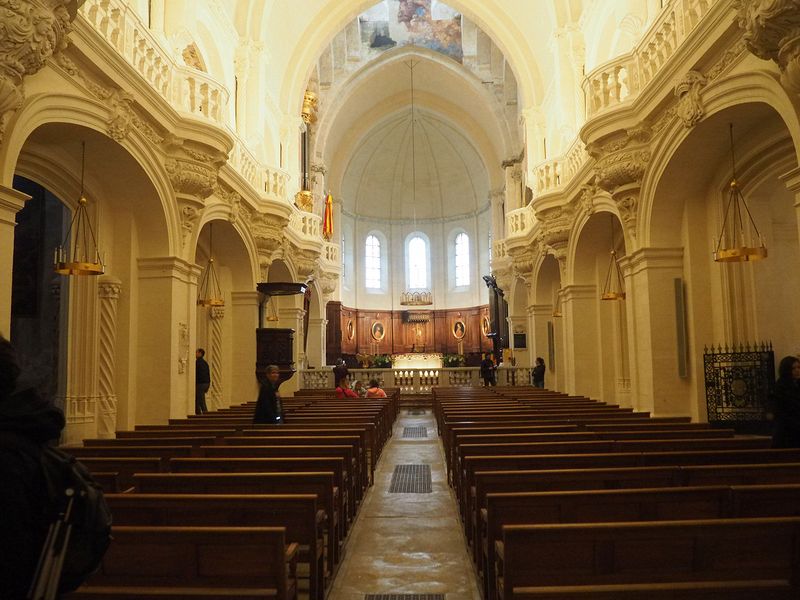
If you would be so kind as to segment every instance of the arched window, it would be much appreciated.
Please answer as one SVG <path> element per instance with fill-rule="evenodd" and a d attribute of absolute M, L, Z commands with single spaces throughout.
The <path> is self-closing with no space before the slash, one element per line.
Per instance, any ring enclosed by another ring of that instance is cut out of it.
<path fill-rule="evenodd" d="M 408 284 L 410 289 L 424 289 L 428 287 L 427 258 L 427 245 L 425 240 L 419 236 L 415 236 L 409 241 L 408 246 L 407 258 L 408 262 Z"/>
<path fill-rule="evenodd" d="M 365 249 L 365 287 L 369 289 L 381 289 L 381 244 L 379 239 L 374 235 L 370 235 L 366 238 Z"/>
<path fill-rule="evenodd" d="M 470 285 L 470 268 L 469 245 L 469 238 L 467 234 L 462 232 L 456 236 L 455 243 L 455 284 L 457 287 Z"/>

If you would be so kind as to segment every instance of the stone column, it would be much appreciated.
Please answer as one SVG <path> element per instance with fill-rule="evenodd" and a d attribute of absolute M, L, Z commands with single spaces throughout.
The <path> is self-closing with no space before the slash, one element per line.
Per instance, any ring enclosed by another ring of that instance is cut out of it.
<path fill-rule="evenodd" d="M 800 167 L 798 167 L 780 177 L 784 182 L 788 190 L 794 193 L 795 197 L 794 208 L 795 206 L 797 225 L 799 232 L 800 230 Z"/>
<path fill-rule="evenodd" d="M 308 346 L 307 359 L 308 365 L 318 369 L 326 366 L 326 332 L 328 320 L 323 318 L 309 319 Z"/>
<path fill-rule="evenodd" d="M 99 314 L 98 375 L 98 426 L 97 435 L 101 438 L 111 438 L 115 437 L 117 418 L 117 400 L 115 382 L 117 319 L 117 307 L 123 283 L 117 278 L 109 275 L 102 275 L 98 283 Z"/>
<path fill-rule="evenodd" d="M 553 309 L 552 305 L 548 304 L 534 304 L 527 307 L 527 311 L 530 324 L 530 336 L 529 343 L 531 364 L 533 365 L 536 357 L 540 356 L 544 358 L 547 366 L 547 372 L 550 380 L 548 383 L 552 386 L 555 373 L 551 368 L 549 357 L 548 332 L 548 322 L 554 319 L 552 315 Z"/>
<path fill-rule="evenodd" d="M 491 224 L 492 238 L 494 242 L 505 238 L 505 209 L 504 205 L 505 199 L 505 190 L 502 188 L 490 191 L 489 195 L 491 216 L 492 220 Z"/>
<path fill-rule="evenodd" d="M 208 406 L 209 410 L 217 410 L 227 405 L 223 398 L 223 363 L 224 359 L 223 346 L 223 321 L 225 314 L 225 306 L 210 307 L 208 315 L 210 323 L 210 333 L 209 337 L 210 355 L 210 372 L 211 382 Z"/>
<path fill-rule="evenodd" d="M 6 337 L 10 337 L 11 313 L 11 301 L 14 247 L 14 229 L 16 225 L 16 213 L 22 209 L 29 196 L 12 188 L 0 185 L 0 333 Z"/>
<path fill-rule="evenodd" d="M 636 384 L 635 401 L 636 407 L 658 416 L 697 414 L 688 399 L 692 396 L 691 378 L 680 379 L 677 369 L 677 346 L 674 279 L 683 277 L 683 248 L 643 248 L 630 255 L 630 291 L 634 297 L 632 309 L 635 332 L 635 347 L 629 348 L 635 368 Z M 696 372 L 696 366 L 689 366 L 695 371 L 694 378 L 700 378 L 701 374 Z"/>
<path fill-rule="evenodd" d="M 505 210 L 506 214 L 511 211 L 522 207 L 524 203 L 522 189 L 522 173 L 521 162 L 518 158 L 503 162 L 505 177 Z"/>
<path fill-rule="evenodd" d="M 598 330 L 598 313 L 597 308 L 598 294 L 596 285 L 573 285 L 563 287 L 563 308 L 565 331 L 566 368 L 565 379 L 567 393 L 581 395 L 597 399 L 601 396 L 600 368 L 597 364 L 599 347 Z"/>
<path fill-rule="evenodd" d="M 258 292 L 243 291 L 231 293 L 231 308 L 230 312 L 232 345 L 229 392 L 231 405 L 239 404 L 257 399 L 258 385 L 255 374 L 256 354 L 256 329 L 258 325 Z"/>
<path fill-rule="evenodd" d="M 305 354 L 302 349 L 303 337 L 303 321 L 305 312 L 302 308 L 290 307 L 283 307 L 278 309 L 279 323 L 278 327 L 285 328 L 290 328 L 295 330 L 294 337 L 294 345 L 292 353 L 296 369 L 299 371 L 304 360 Z M 281 385 L 281 394 L 288 395 L 299 389 L 301 382 L 301 377 L 299 373 Z"/>
<path fill-rule="evenodd" d="M 136 423 L 163 423 L 170 418 L 180 418 L 194 413 L 194 349 L 196 345 L 196 308 L 197 286 L 200 270 L 198 266 L 177 257 L 138 259 L 138 303 L 140 319 L 138 351 Z"/>

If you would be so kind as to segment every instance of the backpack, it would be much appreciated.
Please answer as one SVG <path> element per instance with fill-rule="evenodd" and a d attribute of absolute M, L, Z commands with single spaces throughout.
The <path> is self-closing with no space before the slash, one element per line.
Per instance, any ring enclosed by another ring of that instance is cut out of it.
<path fill-rule="evenodd" d="M 101 489 L 86 467 L 72 456 L 55 447 L 46 446 L 42 449 L 40 460 L 53 511 L 51 515 L 53 521 L 61 518 L 69 499 L 68 488 L 74 491 L 74 499 L 69 516 L 69 522 L 72 528 L 59 582 L 58 589 L 60 593 L 74 591 L 92 574 L 99 569 L 104 555 L 111 541 L 112 516 Z"/>
<path fill-rule="evenodd" d="M 71 532 L 58 583 L 58 593 L 74 591 L 92 574 L 98 570 L 111 540 L 112 517 L 101 488 L 93 478 L 87 468 L 72 456 L 58 448 L 47 445 L 40 446 L 25 436 L 12 432 L 0 432 L 0 445 L 10 448 L 38 458 L 47 494 L 46 511 L 43 516 L 51 525 L 51 529 L 60 522 L 71 525 Z M 49 549 L 46 541 L 39 561 Z"/>

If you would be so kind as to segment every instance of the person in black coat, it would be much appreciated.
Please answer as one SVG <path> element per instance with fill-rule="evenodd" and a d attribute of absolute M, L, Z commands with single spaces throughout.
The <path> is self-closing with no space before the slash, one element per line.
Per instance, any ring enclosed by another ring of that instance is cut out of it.
<path fill-rule="evenodd" d="M 777 448 L 800 448 L 800 359 L 794 356 L 787 356 L 780 361 L 778 372 L 779 376 L 776 382 L 773 396 L 775 415 L 775 430 L 773 440 L 773 446 Z"/>
<path fill-rule="evenodd" d="M 20 372 L 12 345 L 0 335 L 0 487 L 0 583 L 0 599 L 24 599 L 31 584 L 37 564 L 51 521 L 49 494 L 40 460 L 41 449 L 50 442 L 58 439 L 65 424 L 64 416 L 61 410 L 41 398 L 35 389 L 22 386 L 18 380 Z"/>
<path fill-rule="evenodd" d="M 496 368 L 491 354 L 487 354 L 480 364 L 480 374 L 484 382 L 484 386 L 496 386 L 496 379 L 495 374 Z"/>
<path fill-rule="evenodd" d="M 283 422 L 283 415 L 280 395 L 278 391 L 279 369 L 276 365 L 271 365 L 266 368 L 266 380 L 261 385 L 254 416 L 254 424 L 274 424 Z"/>
<path fill-rule="evenodd" d="M 535 360 L 535 365 L 532 371 L 532 382 L 534 387 L 540 388 L 544 388 L 545 373 L 546 369 L 544 359 L 541 357 L 537 357 Z"/>
<path fill-rule="evenodd" d="M 208 363 L 204 360 L 205 350 L 199 347 L 196 351 L 196 377 L 195 400 L 195 414 L 203 414 L 208 412 L 205 396 L 210 387 L 210 371 Z"/>
<path fill-rule="evenodd" d="M 338 358 L 336 365 L 333 369 L 334 377 L 334 386 L 336 387 L 342 379 L 347 379 L 349 372 L 348 368 L 345 363 L 344 359 Z"/>

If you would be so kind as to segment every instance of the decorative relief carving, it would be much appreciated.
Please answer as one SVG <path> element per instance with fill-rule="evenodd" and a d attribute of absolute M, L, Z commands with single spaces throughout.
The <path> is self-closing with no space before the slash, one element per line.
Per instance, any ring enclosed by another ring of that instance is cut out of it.
<path fill-rule="evenodd" d="M 588 184 L 582 186 L 580 195 L 578 201 L 579 206 L 586 214 L 591 215 L 594 211 L 594 204 L 595 198 L 599 190 L 598 186 L 593 184 Z"/>
<path fill-rule="evenodd" d="M 132 95 L 118 88 L 114 89 L 107 88 L 93 79 L 68 56 L 66 52 L 59 52 L 55 58 L 55 62 L 68 74 L 72 77 L 79 80 L 90 94 L 107 103 L 111 112 L 111 116 L 108 121 L 108 132 L 110 137 L 120 142 L 128 135 L 132 126 L 153 144 L 160 145 L 165 141 L 164 137 L 158 133 L 155 127 L 146 121 L 139 113 L 135 107 L 135 102 Z"/>
<path fill-rule="evenodd" d="M 699 72 L 692 70 L 687 73 L 678 83 L 675 87 L 674 93 L 678 100 L 676 108 L 676 113 L 683 122 L 685 127 L 690 128 L 697 124 L 705 114 L 705 109 L 702 101 L 700 92 L 707 83 L 707 79 Z"/>
<path fill-rule="evenodd" d="M 734 7 L 739 11 L 737 16 L 740 28 L 744 30 L 744 40 L 750 52 L 762 59 L 775 61 L 781 69 L 781 81 L 784 86 L 796 93 L 800 93 L 800 0 L 734 0 Z"/>
<path fill-rule="evenodd" d="M 173 158 L 166 158 L 165 167 L 174 190 L 179 193 L 194 196 L 202 199 L 206 198 L 212 194 L 217 177 L 217 169 L 209 165 L 193 161 Z"/>
<path fill-rule="evenodd" d="M 640 192 L 640 187 L 632 187 L 629 189 L 619 189 L 613 196 L 615 202 L 619 212 L 622 223 L 633 239 L 637 237 L 637 221 L 638 203 Z"/>
<path fill-rule="evenodd" d="M 587 150 L 596 159 L 595 170 L 596 184 L 605 191 L 612 192 L 619 186 L 631 183 L 640 183 L 650 160 L 651 154 L 648 143 L 653 133 L 649 128 L 643 126 L 633 129 L 627 130 L 623 135 L 603 144 L 595 143 L 588 145 Z"/>
<path fill-rule="evenodd" d="M 6 124 L 15 111 L 20 107 L 24 98 L 24 77 L 38 72 L 50 57 L 66 48 L 68 44 L 67 36 L 71 30 L 71 22 L 75 17 L 79 0 L 0 0 L 0 140 L 2 140 Z"/>
<path fill-rule="evenodd" d="M 226 203 L 230 208 L 230 213 L 228 217 L 229 222 L 236 223 L 242 211 L 242 206 L 243 200 L 241 195 L 234 190 L 229 188 L 219 180 L 218 181 L 214 188 L 214 194 Z"/>

